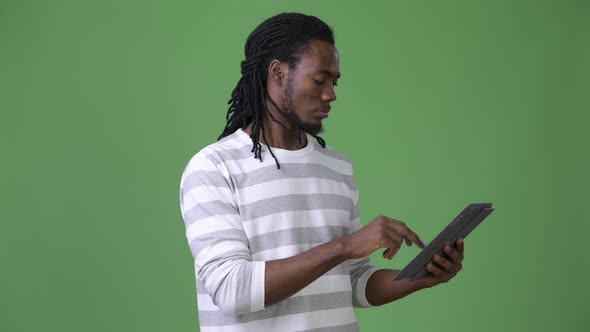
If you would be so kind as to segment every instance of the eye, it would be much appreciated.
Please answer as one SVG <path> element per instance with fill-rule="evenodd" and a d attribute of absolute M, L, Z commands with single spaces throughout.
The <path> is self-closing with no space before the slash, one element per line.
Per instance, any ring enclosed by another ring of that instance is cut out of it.
<path fill-rule="evenodd" d="M 314 83 L 316 83 L 318 85 L 322 85 L 326 82 L 325 80 L 313 79 Z M 333 86 L 338 86 L 338 85 L 336 81 L 334 81 Z"/>

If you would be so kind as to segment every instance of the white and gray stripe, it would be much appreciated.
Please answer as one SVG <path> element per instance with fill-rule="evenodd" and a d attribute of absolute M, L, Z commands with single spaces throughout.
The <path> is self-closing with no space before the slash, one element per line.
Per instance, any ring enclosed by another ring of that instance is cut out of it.
<path fill-rule="evenodd" d="M 276 150 L 282 169 L 277 169 L 267 150 L 263 148 L 263 162 L 253 158 L 250 138 L 243 131 L 239 131 L 199 151 L 186 166 L 181 180 L 180 204 L 186 228 L 187 241 L 194 259 L 200 324 L 203 331 L 260 331 L 273 330 L 279 327 L 283 331 L 359 331 L 352 306 L 370 306 L 364 295 L 364 288 L 369 277 L 376 269 L 370 265 L 368 259 L 351 260 L 339 265 L 288 299 L 268 307 L 264 308 L 264 261 L 292 256 L 318 245 L 350 234 L 361 227 L 358 211 L 358 190 L 354 180 L 351 164 L 347 158 L 333 149 L 321 147 L 308 135 L 308 145 L 300 151 Z"/>

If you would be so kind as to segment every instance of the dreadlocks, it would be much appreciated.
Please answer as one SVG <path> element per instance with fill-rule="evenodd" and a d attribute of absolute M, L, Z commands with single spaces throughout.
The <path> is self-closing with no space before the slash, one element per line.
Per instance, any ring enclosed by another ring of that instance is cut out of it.
<path fill-rule="evenodd" d="M 287 63 L 290 69 L 294 69 L 299 59 L 300 55 L 304 53 L 307 43 L 311 40 L 318 40 L 327 42 L 334 45 L 333 33 L 330 27 L 316 17 L 297 13 L 283 13 L 269 18 L 256 27 L 247 39 L 245 47 L 245 60 L 241 62 L 241 72 L 242 76 L 234 89 L 228 102 L 229 106 L 226 116 L 227 122 L 219 140 L 252 123 L 252 132 L 250 136 L 253 143 L 252 151 L 255 157 L 262 161 L 262 146 L 259 140 L 261 134 L 270 153 L 275 160 L 278 169 L 281 169 L 278 161 L 271 149 L 265 134 L 263 119 L 264 113 L 269 114 L 271 120 L 288 129 L 285 125 L 277 120 L 268 109 L 266 101 L 268 100 L 277 110 L 280 114 L 287 118 L 295 128 L 300 143 L 302 143 L 306 131 L 304 126 L 294 114 L 281 110 L 275 102 L 269 97 L 266 87 L 266 81 L 269 63 L 274 59 Z M 326 147 L 325 141 L 314 133 L 310 133 L 322 147 Z"/>

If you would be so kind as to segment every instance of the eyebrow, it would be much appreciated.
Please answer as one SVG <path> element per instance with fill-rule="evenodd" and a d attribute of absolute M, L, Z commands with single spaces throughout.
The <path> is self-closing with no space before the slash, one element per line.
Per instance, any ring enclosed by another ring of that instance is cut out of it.
<path fill-rule="evenodd" d="M 342 74 L 338 73 L 335 75 L 334 74 L 334 73 L 329 70 L 325 69 L 320 69 L 322 70 L 317 71 L 323 74 L 329 75 L 330 76 L 336 76 L 337 79 L 341 77 L 341 75 Z"/>

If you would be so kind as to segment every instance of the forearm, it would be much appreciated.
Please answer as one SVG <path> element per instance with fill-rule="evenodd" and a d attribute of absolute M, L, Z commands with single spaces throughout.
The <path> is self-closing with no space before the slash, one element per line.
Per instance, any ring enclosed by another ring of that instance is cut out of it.
<path fill-rule="evenodd" d="M 339 264 L 347 260 L 346 250 L 342 240 L 335 240 L 313 248 L 303 253 L 287 258 L 277 260 L 267 261 L 265 268 L 265 307 L 281 301 L 296 293 Z"/>
<path fill-rule="evenodd" d="M 383 269 L 377 271 L 372 274 L 367 283 L 365 294 L 368 301 L 371 305 L 378 306 L 400 299 L 414 292 L 427 287 L 425 284 L 419 281 L 412 281 L 408 279 L 397 281 L 393 281 L 393 278 L 400 272 L 397 270 L 391 270 Z"/>

